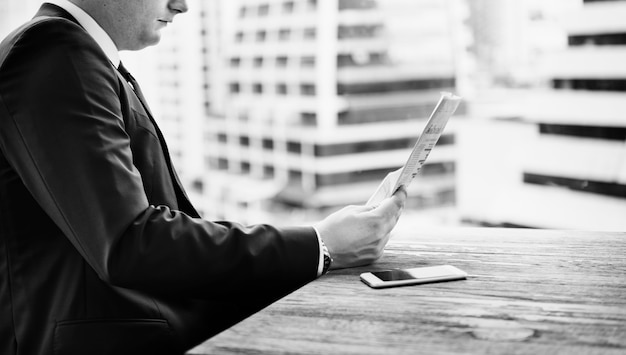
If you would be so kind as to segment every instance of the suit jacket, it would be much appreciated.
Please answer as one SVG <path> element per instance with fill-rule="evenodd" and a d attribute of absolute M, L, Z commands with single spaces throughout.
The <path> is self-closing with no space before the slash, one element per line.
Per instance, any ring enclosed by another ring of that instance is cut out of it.
<path fill-rule="evenodd" d="M 54 5 L 44 4 L 34 19 L 9 35 L 0 46 L 0 354 L 172 354 L 184 351 L 315 278 L 320 249 L 314 230 L 309 227 L 280 228 L 263 224 L 249 227 L 230 222 L 208 222 L 198 217 L 177 178 L 160 132 L 149 112 L 97 44 L 68 13 Z"/>

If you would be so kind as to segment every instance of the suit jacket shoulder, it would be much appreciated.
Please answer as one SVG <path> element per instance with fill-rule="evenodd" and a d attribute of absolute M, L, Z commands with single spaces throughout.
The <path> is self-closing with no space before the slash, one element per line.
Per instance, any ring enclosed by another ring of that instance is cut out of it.
<path fill-rule="evenodd" d="M 82 42 L 89 43 L 89 36 L 80 25 L 66 18 L 57 16 L 37 16 L 16 29 L 7 35 L 0 43 L 0 65 L 1 67 L 10 52 L 16 50 L 15 45 L 21 41 L 33 41 L 39 45 L 55 44 L 57 40 L 63 40 L 64 36 L 59 38 L 56 34 L 60 31 L 76 35 L 70 40 L 75 40 L 82 37 Z M 54 42 L 48 44 L 49 39 Z M 47 32 L 51 30 L 55 33 Z"/>

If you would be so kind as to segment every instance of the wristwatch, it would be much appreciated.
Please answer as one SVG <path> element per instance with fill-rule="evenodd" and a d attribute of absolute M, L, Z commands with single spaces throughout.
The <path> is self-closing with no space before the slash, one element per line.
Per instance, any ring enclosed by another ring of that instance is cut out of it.
<path fill-rule="evenodd" d="M 323 255 L 324 260 L 323 261 L 322 275 L 326 274 L 328 272 L 333 260 L 332 259 L 329 252 L 327 247 L 326 246 L 322 240 L 321 243 Z"/>

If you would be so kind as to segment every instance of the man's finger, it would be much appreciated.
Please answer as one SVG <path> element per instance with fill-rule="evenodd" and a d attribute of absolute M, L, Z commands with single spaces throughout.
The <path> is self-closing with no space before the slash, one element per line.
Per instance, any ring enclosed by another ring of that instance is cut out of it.
<path fill-rule="evenodd" d="M 404 206 L 407 196 L 406 190 L 404 188 L 400 188 L 390 197 L 385 199 L 377 206 L 368 213 L 372 213 L 384 216 L 392 217 L 393 216 L 397 217 L 401 212 Z"/>

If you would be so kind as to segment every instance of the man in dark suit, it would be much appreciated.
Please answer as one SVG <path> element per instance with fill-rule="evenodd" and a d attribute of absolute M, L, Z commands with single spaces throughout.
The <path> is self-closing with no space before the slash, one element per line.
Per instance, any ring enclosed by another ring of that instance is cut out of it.
<path fill-rule="evenodd" d="M 188 11 L 185 0 L 53 0 L 42 6 L 35 18 L 9 35 L 0 46 L 0 354 L 177 354 L 208 338 L 324 273 L 329 267 L 338 268 L 367 264 L 379 258 L 407 196 L 402 190 L 376 207 L 348 206 L 314 225 L 305 227 L 245 226 L 232 222 L 212 222 L 201 219 L 184 192 L 171 163 L 165 142 L 135 81 L 120 63 L 117 50 L 135 50 L 158 43 L 160 30 L 178 14 Z"/>

